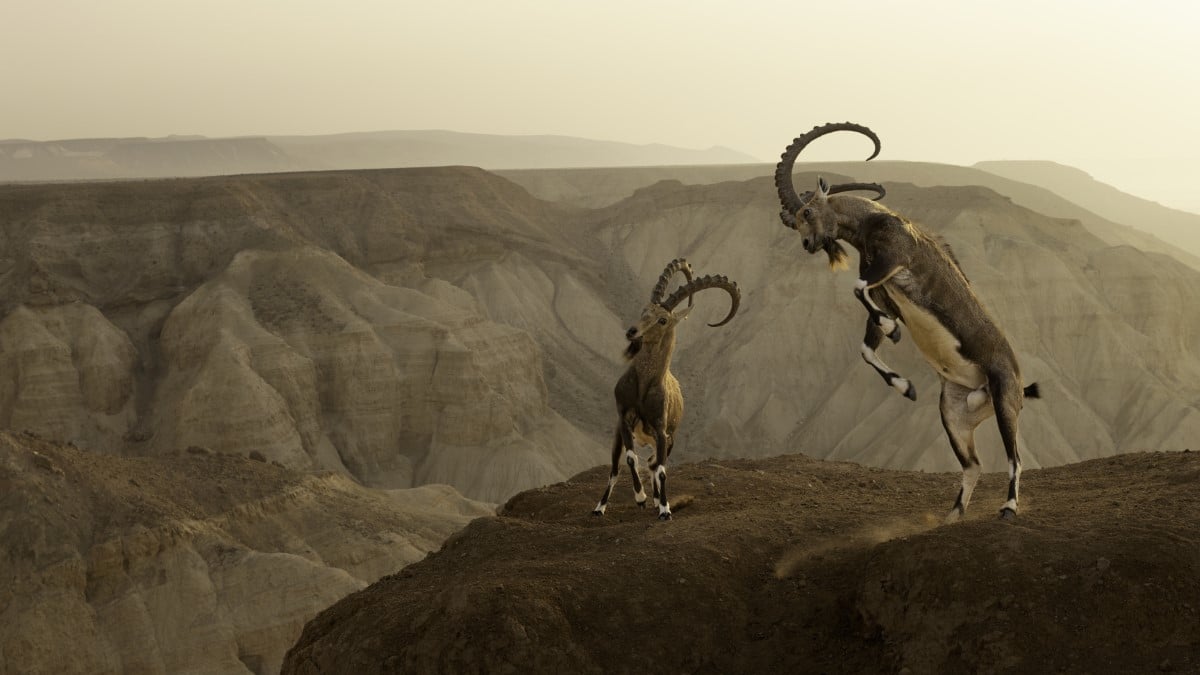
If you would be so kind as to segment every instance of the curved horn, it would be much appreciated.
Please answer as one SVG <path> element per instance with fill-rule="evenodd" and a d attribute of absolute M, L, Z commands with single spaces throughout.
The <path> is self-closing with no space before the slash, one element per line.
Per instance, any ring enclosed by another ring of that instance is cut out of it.
<path fill-rule="evenodd" d="M 693 271 L 689 263 L 683 258 L 678 258 L 671 261 L 666 267 L 660 276 L 652 292 L 650 302 L 661 304 L 662 298 L 668 284 L 672 276 L 677 272 L 683 272 L 689 284 L 693 279 Z M 689 298 L 689 307 L 693 304 L 692 298 Z"/>
<path fill-rule="evenodd" d="M 733 318 L 737 311 L 740 301 L 740 291 L 736 283 L 729 280 L 724 275 L 706 275 L 686 284 L 675 291 L 660 304 L 670 312 L 686 297 L 690 298 L 694 294 L 702 290 L 710 288 L 720 288 L 727 291 L 731 297 L 731 305 L 728 315 L 718 323 L 708 325 L 712 327 L 717 327 L 725 324 Z"/>
<path fill-rule="evenodd" d="M 850 191 L 865 190 L 873 191 L 878 194 L 872 200 L 877 201 L 885 196 L 886 192 L 882 185 L 875 183 L 848 183 L 831 186 L 828 192 L 829 195 Z"/>
<path fill-rule="evenodd" d="M 784 209 L 794 213 L 803 207 L 808 201 L 796 193 L 791 176 L 796 157 L 812 141 L 827 134 L 841 130 L 852 131 L 863 134 L 874 142 L 874 152 L 867 158 L 868 162 L 880 153 L 881 143 L 877 135 L 867 127 L 849 122 L 844 123 L 831 123 L 816 127 L 797 138 L 784 150 L 775 172 L 775 185 Z"/>

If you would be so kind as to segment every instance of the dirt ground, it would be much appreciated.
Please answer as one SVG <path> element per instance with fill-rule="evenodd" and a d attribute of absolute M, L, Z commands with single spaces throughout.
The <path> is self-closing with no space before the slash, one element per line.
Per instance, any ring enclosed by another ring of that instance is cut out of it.
<path fill-rule="evenodd" d="M 589 470 L 566 482 L 516 495 L 497 517 L 477 519 L 435 554 L 344 599 L 310 622 L 284 662 L 287 673 L 600 673 L 875 673 L 1091 673 L 1200 672 L 1200 452 L 1147 452 L 1024 473 L 1020 514 L 1014 523 L 997 520 L 1007 476 L 984 474 L 965 522 L 940 525 L 958 489 L 957 475 L 888 471 L 791 455 L 761 460 L 726 460 L 677 465 L 668 476 L 676 517 L 665 524 L 633 504 L 626 472 L 604 517 L 589 514 L 605 483 L 605 468 Z"/>

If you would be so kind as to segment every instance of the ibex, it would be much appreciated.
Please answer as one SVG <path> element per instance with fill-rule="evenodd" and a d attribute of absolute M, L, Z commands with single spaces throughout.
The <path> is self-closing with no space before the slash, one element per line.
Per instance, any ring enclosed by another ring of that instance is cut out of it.
<path fill-rule="evenodd" d="M 638 322 L 627 330 L 625 337 L 630 342 L 624 354 L 631 364 L 613 389 L 617 411 L 617 425 L 613 441 L 611 470 L 607 486 L 593 512 L 597 516 L 603 515 L 619 474 L 622 455 L 630 470 L 636 503 L 644 509 L 647 498 L 638 473 L 638 457 L 634 450 L 634 438 L 642 445 L 654 447 L 655 453 L 649 461 L 653 494 L 661 520 L 669 520 L 671 516 L 666 487 L 666 463 L 674 444 L 675 434 L 683 417 L 684 403 L 679 383 L 669 369 L 674 348 L 676 327 L 691 311 L 694 294 L 704 289 L 721 288 L 731 295 L 731 305 L 726 317 L 711 327 L 723 326 L 736 315 L 740 299 L 740 291 L 735 283 L 720 275 L 711 275 L 693 279 L 691 266 L 683 259 L 675 259 L 664 269 Z M 683 272 L 687 282 L 663 299 L 667 286 L 675 272 Z M 673 310 L 686 298 L 689 306 L 677 312 Z"/>
<path fill-rule="evenodd" d="M 790 177 L 796 157 L 814 139 L 839 130 L 861 133 L 874 142 L 873 159 L 880 151 L 880 139 L 869 128 L 848 122 L 822 125 L 795 139 L 785 150 L 776 168 L 775 183 L 782 206 L 781 219 L 786 226 L 800 232 L 807 252 L 825 251 L 834 270 L 846 266 L 847 254 L 837 239 L 848 243 L 860 252 L 859 276 L 854 294 L 869 312 L 861 355 L 889 384 L 911 400 L 917 398 L 913 385 L 882 362 L 876 352 L 885 335 L 895 342 L 901 339 L 897 319 L 906 325 L 914 342 L 942 381 L 940 409 L 943 426 L 963 471 L 961 488 L 947 521 L 955 521 L 964 515 L 981 469 L 974 445 L 974 429 L 994 413 L 1008 458 L 1009 480 L 1007 499 L 999 514 L 1004 520 L 1016 517 L 1021 463 L 1018 447 L 1018 417 L 1025 399 L 1039 396 L 1036 383 L 1024 388 L 1017 360 L 1001 329 L 980 302 L 950 248 L 942 240 L 873 200 L 851 195 L 832 196 L 850 190 L 873 190 L 882 199 L 885 190 L 877 184 L 855 183 L 830 186 L 818 178 L 817 190 L 798 195 Z"/>

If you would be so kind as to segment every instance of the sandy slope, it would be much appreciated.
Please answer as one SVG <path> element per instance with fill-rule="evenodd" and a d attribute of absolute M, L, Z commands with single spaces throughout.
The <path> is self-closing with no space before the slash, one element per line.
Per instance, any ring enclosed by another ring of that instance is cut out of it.
<path fill-rule="evenodd" d="M 155 458 L 120 458 L 0 432 L 0 657 L 0 673 L 277 673 L 284 652 L 310 617 L 339 598 L 422 557 L 474 517 L 491 513 L 492 506 L 468 500 L 447 486 L 427 486 L 411 491 L 373 491 L 335 474 L 306 475 L 264 462 L 197 449 Z"/>
<path fill-rule="evenodd" d="M 284 663 L 284 673 L 666 672 L 713 673 L 811 672 L 860 673 L 1200 672 L 1200 455 L 1193 453 L 1135 453 L 1025 474 L 1022 513 L 1012 524 L 994 518 L 1006 484 L 1003 475 L 984 475 L 967 521 L 944 527 L 935 523 L 953 499 L 957 476 L 878 470 L 792 455 L 763 460 L 712 460 L 680 467 L 669 475 L 678 503 L 688 502 L 670 523 L 661 523 L 623 494 L 600 519 L 588 513 L 605 481 L 601 469 L 511 499 L 499 517 L 476 520 L 435 555 L 342 600 L 310 622 Z"/>

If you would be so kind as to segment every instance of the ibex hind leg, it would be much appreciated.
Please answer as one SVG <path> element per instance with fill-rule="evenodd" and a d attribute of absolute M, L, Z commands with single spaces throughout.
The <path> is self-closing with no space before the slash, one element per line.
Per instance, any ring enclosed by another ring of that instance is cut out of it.
<path fill-rule="evenodd" d="M 620 425 L 614 435 L 612 454 L 611 470 L 607 485 L 598 503 L 592 513 L 596 516 L 604 515 L 608 503 L 619 476 L 620 462 L 625 447 L 623 437 L 627 435 L 624 425 Z M 632 447 L 631 441 L 628 447 Z M 635 482 L 637 477 L 635 472 Z"/>
<path fill-rule="evenodd" d="M 964 516 L 981 471 L 981 466 L 975 450 L 974 431 L 981 422 L 992 414 L 992 408 L 977 405 L 978 390 L 974 390 L 943 380 L 942 392 L 939 405 L 942 422 L 953 451 L 962 468 L 962 483 L 954 504 L 944 521 L 953 523 Z"/>
<path fill-rule="evenodd" d="M 1020 384 L 1011 377 L 989 377 L 989 387 L 1000 433 L 1006 451 L 1009 467 L 1009 478 L 1007 498 L 1000 511 L 1000 518 L 1007 520 L 1014 519 L 1018 509 L 1019 489 L 1021 470 L 1021 462 L 1018 445 L 1018 420 L 1024 397 Z"/>

